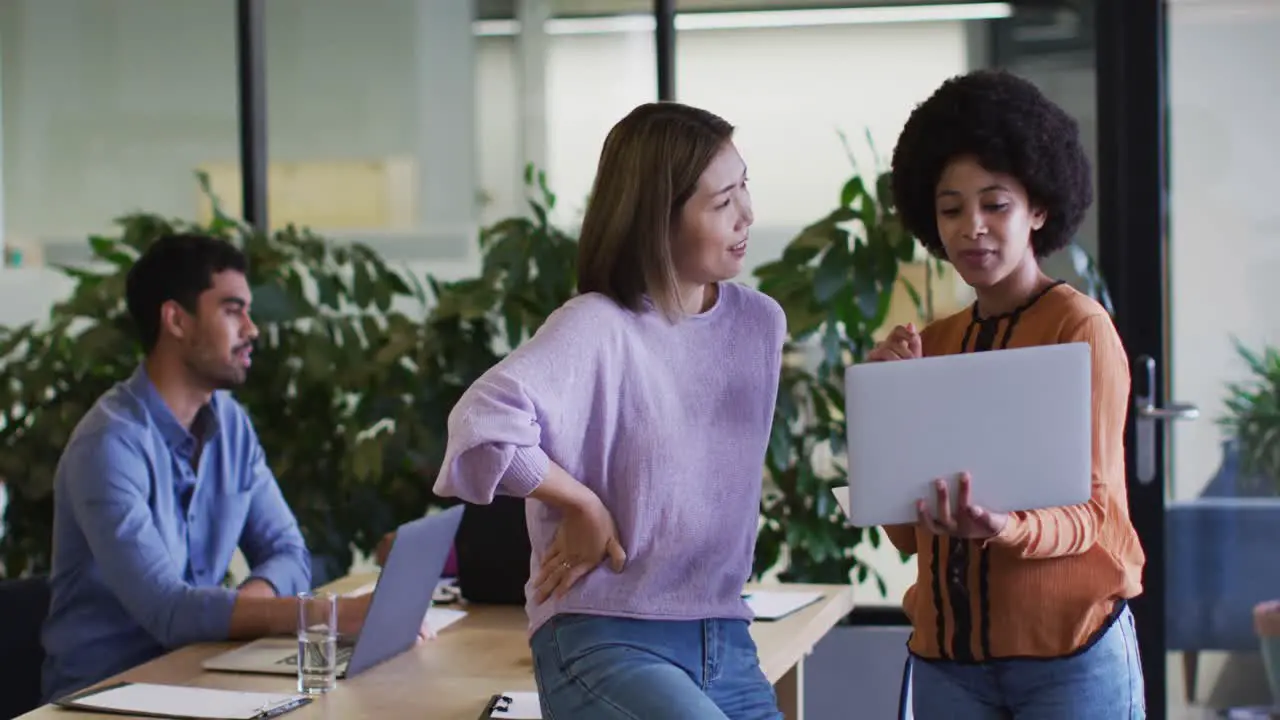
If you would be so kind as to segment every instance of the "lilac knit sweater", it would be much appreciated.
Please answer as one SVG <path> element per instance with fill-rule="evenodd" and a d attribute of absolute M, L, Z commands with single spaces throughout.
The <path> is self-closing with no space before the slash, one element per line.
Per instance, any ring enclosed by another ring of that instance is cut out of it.
<path fill-rule="evenodd" d="M 484 504 L 498 494 L 526 497 L 543 479 L 550 458 L 595 492 L 611 512 L 629 560 L 620 574 L 602 565 L 583 578 L 563 599 L 537 604 L 526 587 L 530 633 L 554 614 L 572 612 L 649 619 L 751 618 L 740 594 L 750 574 L 758 525 L 763 463 L 778 387 L 786 318 L 776 301 L 737 283 L 721 283 L 716 304 L 705 312 L 670 325 L 656 309 L 634 314 L 598 293 L 577 296 L 555 312 L 533 337 L 479 379 L 451 411 L 446 459 L 435 486 L 436 493 Z M 531 499 L 527 512 L 535 573 L 556 531 L 559 513 L 551 507 Z"/>

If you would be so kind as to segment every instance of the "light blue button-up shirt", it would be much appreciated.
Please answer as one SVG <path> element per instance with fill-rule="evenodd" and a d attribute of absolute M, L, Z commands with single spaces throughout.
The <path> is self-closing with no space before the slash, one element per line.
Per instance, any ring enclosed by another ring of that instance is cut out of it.
<path fill-rule="evenodd" d="M 191 433 L 176 420 L 141 366 L 132 377 L 105 394 L 80 421 L 67 444 L 55 474 L 51 607 L 42 630 L 46 656 L 42 684 L 47 702 L 188 644 L 227 639 L 236 591 L 222 585 L 235 549 L 240 546 L 255 577 L 268 581 L 279 595 L 292 595 L 310 587 L 310 559 L 295 518 L 281 494 L 247 414 L 229 393 L 218 392 L 197 416 Z"/>

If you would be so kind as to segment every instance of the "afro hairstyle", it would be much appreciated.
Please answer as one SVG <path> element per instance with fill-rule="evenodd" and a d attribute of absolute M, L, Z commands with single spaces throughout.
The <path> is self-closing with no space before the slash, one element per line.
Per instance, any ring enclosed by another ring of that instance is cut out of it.
<path fill-rule="evenodd" d="M 1003 70 L 980 70 L 948 79 L 925 101 L 914 109 L 901 132 L 891 160 L 892 197 L 903 224 L 935 257 L 947 259 L 937 228 L 935 199 L 937 185 L 947 165 L 958 157 L 973 156 L 986 171 L 1011 175 L 1025 186 L 1030 204 L 1046 213 L 1045 225 L 1032 233 L 1031 244 L 1036 257 L 1045 257 L 1068 245 L 1094 198 L 1090 164 L 1082 146 L 1076 121 L 1031 83 Z"/>

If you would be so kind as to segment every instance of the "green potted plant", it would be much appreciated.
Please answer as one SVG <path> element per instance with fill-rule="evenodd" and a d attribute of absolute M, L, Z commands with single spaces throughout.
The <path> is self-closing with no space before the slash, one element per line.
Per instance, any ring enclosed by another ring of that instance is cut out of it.
<path fill-rule="evenodd" d="M 505 352 L 517 346 L 535 332 L 549 314 L 570 298 L 576 290 L 577 240 L 549 220 L 558 200 L 547 184 L 545 173 L 528 164 L 524 173 L 529 213 L 500 220 L 480 232 L 481 271 L 479 276 L 446 284 L 431 282 L 438 301 L 432 309 L 429 324 L 447 324 L 459 321 L 486 321 L 504 344 L 504 348 L 491 348 L 496 352 Z M 476 377 L 493 363 L 481 363 L 473 367 Z"/>
<path fill-rule="evenodd" d="M 1249 376 L 1246 380 L 1228 383 L 1225 401 L 1226 412 L 1216 421 L 1227 437 L 1227 452 L 1238 454 L 1241 475 L 1236 480 L 1237 485 L 1266 485 L 1266 494 L 1274 494 L 1280 490 L 1280 414 L 1280 351 L 1270 345 L 1256 352 L 1233 337 L 1233 346 L 1249 371 Z"/>
<path fill-rule="evenodd" d="M 888 317 L 895 288 L 902 281 L 900 266 L 917 261 L 917 243 L 901 226 L 894 211 L 887 172 L 866 176 L 856 172 L 842 187 L 836 207 L 823 218 L 804 228 L 786 247 L 781 258 L 756 268 L 760 289 L 779 302 L 787 314 L 790 339 L 784 349 L 784 367 L 766 462 L 767 491 L 762 502 L 763 522 L 757 547 L 755 571 L 759 576 L 785 561 L 780 579 L 795 582 L 838 583 L 873 578 L 884 594 L 884 580 L 854 552 L 864 541 L 877 548 L 881 541 L 880 530 L 849 527 L 830 490 L 847 482 L 842 456 L 845 444 L 843 370 L 871 350 Z M 912 283 L 904 283 L 921 318 L 929 315 L 924 297 Z M 928 264 L 925 278 L 933 278 L 935 263 Z"/>
<path fill-rule="evenodd" d="M 525 171 L 529 213 L 499 220 L 479 233 L 481 271 L 477 276 L 446 283 L 427 278 L 433 300 L 419 342 L 408 351 L 408 362 L 415 370 L 412 375 L 400 376 L 395 387 L 380 387 L 380 392 L 414 399 L 408 421 L 398 426 L 394 444 L 401 446 L 418 472 L 417 487 L 431 487 L 444 459 L 448 414 L 461 395 L 477 378 L 536 331 L 549 314 L 571 297 L 576 287 L 576 240 L 549 220 L 557 198 L 547 187 L 545 174 L 530 165 Z M 418 515 L 441 500 L 433 495 L 426 502 L 417 490 L 407 488 L 392 501 Z M 498 497 L 498 505 L 517 501 Z M 491 509 L 480 507 L 476 511 L 487 514 Z"/>

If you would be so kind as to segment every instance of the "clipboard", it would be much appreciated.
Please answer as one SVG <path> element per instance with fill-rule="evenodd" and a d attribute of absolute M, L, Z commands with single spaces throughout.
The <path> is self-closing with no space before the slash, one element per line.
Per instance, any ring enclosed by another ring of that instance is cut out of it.
<path fill-rule="evenodd" d="M 77 693 L 54 701 L 54 705 L 67 709 L 89 711 L 99 713 L 184 720 L 262 720 L 278 716 L 310 703 L 313 698 L 299 694 L 248 692 L 162 684 L 118 682 L 114 684 Z"/>
<path fill-rule="evenodd" d="M 487 720 L 491 718 L 506 718 L 510 720 L 542 720 L 541 706 L 536 692 L 508 692 L 492 695 L 478 719 Z"/>

